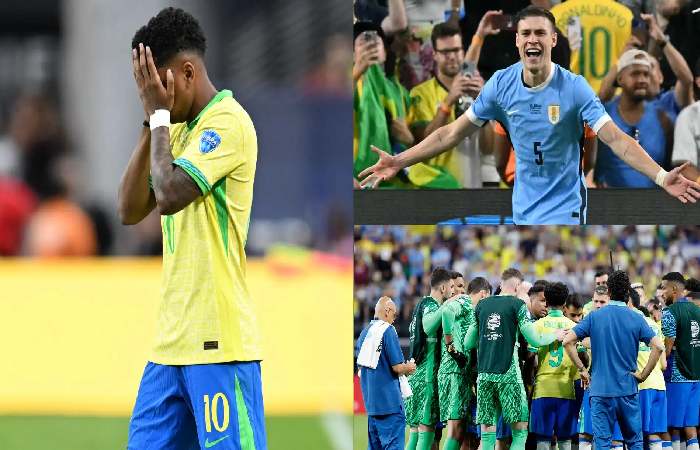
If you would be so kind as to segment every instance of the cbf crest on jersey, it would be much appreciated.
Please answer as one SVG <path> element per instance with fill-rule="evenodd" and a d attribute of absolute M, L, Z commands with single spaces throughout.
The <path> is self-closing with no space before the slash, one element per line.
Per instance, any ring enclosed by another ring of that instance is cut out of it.
<path fill-rule="evenodd" d="M 199 149 L 201 153 L 209 153 L 215 150 L 220 143 L 221 139 L 220 135 L 213 130 L 204 130 L 201 136 Z"/>
<path fill-rule="evenodd" d="M 550 123 L 554 125 L 557 124 L 560 118 L 560 105 L 555 104 L 553 105 L 548 105 L 548 116 Z"/>

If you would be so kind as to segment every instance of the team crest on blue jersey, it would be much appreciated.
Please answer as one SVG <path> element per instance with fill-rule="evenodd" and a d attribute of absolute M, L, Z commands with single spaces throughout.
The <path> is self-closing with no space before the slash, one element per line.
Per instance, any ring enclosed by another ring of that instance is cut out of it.
<path fill-rule="evenodd" d="M 553 104 L 555 105 L 548 105 L 548 116 L 550 123 L 554 125 L 557 124 L 560 118 L 560 105 Z"/>
<path fill-rule="evenodd" d="M 206 130 L 201 134 L 200 145 L 200 153 L 209 153 L 216 149 L 216 147 L 220 144 L 221 140 L 221 136 L 213 130 Z"/>

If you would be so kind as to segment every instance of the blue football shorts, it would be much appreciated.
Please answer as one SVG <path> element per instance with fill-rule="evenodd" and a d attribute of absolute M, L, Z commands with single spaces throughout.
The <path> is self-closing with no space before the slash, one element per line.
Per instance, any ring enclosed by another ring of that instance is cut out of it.
<path fill-rule="evenodd" d="M 267 448 L 265 432 L 260 363 L 255 361 L 181 366 L 162 365 L 149 362 L 145 367 L 129 427 L 127 450 L 188 450 L 192 449 L 239 450 L 263 450 Z"/>

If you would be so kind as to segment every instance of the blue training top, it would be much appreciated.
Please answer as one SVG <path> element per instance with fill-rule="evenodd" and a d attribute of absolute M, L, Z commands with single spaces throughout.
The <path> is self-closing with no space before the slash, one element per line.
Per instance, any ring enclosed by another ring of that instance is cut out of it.
<path fill-rule="evenodd" d="M 579 339 L 590 337 L 591 341 L 592 371 L 591 375 L 590 396 L 617 397 L 632 395 L 638 392 L 638 383 L 632 373 L 637 371 L 637 356 L 640 341 L 648 345 L 655 333 L 645 320 L 643 316 L 630 309 L 625 303 L 611 300 L 608 305 L 587 315 L 583 320 L 572 329 Z"/>
<path fill-rule="evenodd" d="M 400 347 L 398 336 L 394 326 L 389 326 L 384 333 L 381 342 L 381 351 L 376 370 L 360 366 L 360 383 L 366 410 L 368 415 L 383 415 L 403 412 L 403 402 L 399 385 L 398 376 L 392 369 L 392 365 L 404 363 L 404 357 Z M 358 354 L 369 329 L 376 320 L 372 320 L 364 329 L 357 340 L 356 349 Z"/>
<path fill-rule="evenodd" d="M 516 174 L 512 201 L 514 223 L 519 224 L 585 224 L 587 196 L 582 167 L 582 147 L 585 121 L 596 133 L 610 119 L 603 106 L 585 79 L 553 63 L 548 77 L 541 85 L 531 88 L 523 84 L 523 63 L 519 62 L 505 69 L 497 71 L 485 85 L 477 98 L 466 114 L 473 123 L 481 127 L 486 120 L 498 120 L 507 131 L 515 151 L 516 163 Z"/>

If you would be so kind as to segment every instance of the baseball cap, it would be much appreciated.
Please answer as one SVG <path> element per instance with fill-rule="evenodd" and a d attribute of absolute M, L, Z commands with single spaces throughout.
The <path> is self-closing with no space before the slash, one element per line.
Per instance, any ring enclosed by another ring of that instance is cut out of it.
<path fill-rule="evenodd" d="M 630 49 L 623 53 L 620 57 L 617 64 L 617 74 L 629 66 L 635 64 L 642 65 L 651 68 L 651 64 L 649 60 L 649 55 L 645 51 L 637 49 Z"/>

